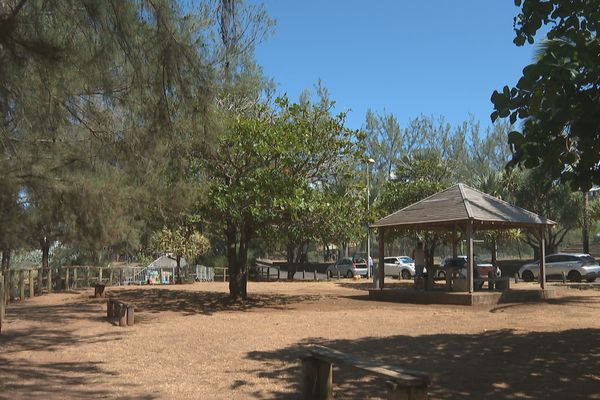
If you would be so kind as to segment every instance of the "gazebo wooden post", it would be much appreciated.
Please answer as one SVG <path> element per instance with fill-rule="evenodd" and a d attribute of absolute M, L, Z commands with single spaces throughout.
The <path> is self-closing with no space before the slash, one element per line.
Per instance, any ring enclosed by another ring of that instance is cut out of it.
<path fill-rule="evenodd" d="M 539 235 L 540 257 L 539 280 L 542 291 L 546 286 L 546 276 L 545 253 L 545 226 L 541 226 L 539 230 Z"/>
<path fill-rule="evenodd" d="M 378 230 L 379 241 L 378 245 L 379 249 L 378 272 L 378 278 L 375 282 L 375 289 L 384 289 L 384 279 L 385 275 L 384 270 L 384 248 L 385 250 L 384 241 L 384 227 L 379 227 Z"/>
<path fill-rule="evenodd" d="M 453 225 L 452 230 L 452 239 L 451 237 L 452 243 L 452 256 L 453 258 L 457 258 L 458 257 L 457 244 L 457 231 L 456 233 L 457 228 L 456 225 Z"/>
<path fill-rule="evenodd" d="M 473 283 L 473 261 L 474 263 L 473 256 L 473 221 L 469 220 L 466 225 L 467 245 L 467 268 L 468 292 L 473 293 L 474 284 Z"/>

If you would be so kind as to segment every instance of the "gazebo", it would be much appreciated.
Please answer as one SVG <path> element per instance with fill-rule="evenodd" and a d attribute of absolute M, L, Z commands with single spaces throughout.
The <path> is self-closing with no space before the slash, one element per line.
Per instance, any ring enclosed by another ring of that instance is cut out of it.
<path fill-rule="evenodd" d="M 497 230 L 518 228 L 528 230 L 539 239 L 540 251 L 540 285 L 542 289 L 546 289 L 545 264 L 545 227 L 557 225 L 555 222 L 460 183 L 395 212 L 375 222 L 371 227 L 378 229 L 379 247 L 379 257 L 382 261 L 384 253 L 386 233 L 392 229 L 397 230 L 427 230 L 452 231 L 452 237 L 453 257 L 457 257 L 457 231 L 462 231 L 467 243 L 467 286 L 469 294 L 473 292 L 473 236 L 476 231 L 487 230 Z M 375 289 L 384 289 L 384 268 L 378 268 L 378 275 L 375 281 Z"/>

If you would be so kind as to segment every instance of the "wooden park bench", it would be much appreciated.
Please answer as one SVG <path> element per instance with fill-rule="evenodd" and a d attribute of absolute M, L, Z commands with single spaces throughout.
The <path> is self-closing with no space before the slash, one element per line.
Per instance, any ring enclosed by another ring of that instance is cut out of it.
<path fill-rule="evenodd" d="M 126 303 L 117 299 L 113 298 L 109 298 L 107 302 L 107 318 L 111 321 L 119 320 L 118 321 L 119 326 L 130 326 L 134 325 L 135 318 L 134 314 L 135 306 L 132 304 Z"/>
<path fill-rule="evenodd" d="M 302 399 L 321 400 L 328 400 L 333 399 L 333 364 L 346 365 L 364 370 L 372 374 L 386 378 L 387 400 L 424 400 L 428 399 L 427 389 L 431 379 L 429 374 L 422 372 L 359 359 L 323 346 L 315 345 L 308 349 L 308 354 L 301 357 L 302 363 L 302 379 L 301 383 Z"/>

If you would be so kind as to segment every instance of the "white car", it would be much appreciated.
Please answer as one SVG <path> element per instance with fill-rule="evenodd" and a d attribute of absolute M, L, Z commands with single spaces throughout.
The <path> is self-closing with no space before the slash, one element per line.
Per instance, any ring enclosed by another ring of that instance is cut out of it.
<path fill-rule="evenodd" d="M 386 276 L 391 276 L 400 277 L 403 279 L 409 279 L 415 275 L 415 263 L 413 259 L 407 256 L 396 256 L 392 257 L 384 257 L 384 272 Z"/>
<path fill-rule="evenodd" d="M 352 258 L 341 258 L 334 264 L 329 266 L 326 271 L 327 276 L 330 278 L 337 276 L 351 278 L 355 276 L 367 276 L 367 268 L 366 263 L 355 262 Z"/>
<path fill-rule="evenodd" d="M 588 254 L 578 253 L 557 253 L 545 257 L 546 269 L 546 278 L 562 279 L 563 272 L 568 280 L 574 282 L 581 282 L 582 278 L 593 283 L 600 274 L 600 266 L 596 260 Z M 523 280 L 528 282 L 537 279 L 539 275 L 539 259 L 536 262 L 523 265 L 519 270 L 519 275 Z"/>

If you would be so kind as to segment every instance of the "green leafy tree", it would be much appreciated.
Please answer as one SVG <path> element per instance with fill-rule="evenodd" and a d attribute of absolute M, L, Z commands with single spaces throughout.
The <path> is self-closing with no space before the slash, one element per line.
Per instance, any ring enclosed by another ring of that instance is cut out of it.
<path fill-rule="evenodd" d="M 587 190 L 594 184 L 600 184 L 600 118 L 598 112 L 600 105 L 600 42 L 598 36 L 600 25 L 600 3 L 596 1 L 564 0 L 516 0 L 515 4 L 521 7 L 521 11 L 515 19 L 515 45 L 522 46 L 525 42 L 534 43 L 536 35 L 543 25 L 548 27 L 546 37 L 539 49 L 537 60 L 523 69 L 523 75 L 513 89 L 505 86 L 502 91 L 494 91 L 491 97 L 495 110 L 491 115 L 492 121 L 509 116 L 511 124 L 522 119 L 521 129 L 510 132 L 508 138 L 513 154 L 509 166 L 540 167 L 549 173 L 550 178 L 570 183 L 573 189 Z"/>
<path fill-rule="evenodd" d="M 580 226 L 583 216 L 583 197 L 581 193 L 572 191 L 568 185 L 551 181 L 548 177 L 547 172 L 538 168 L 521 173 L 514 177 L 508 185 L 510 200 L 519 206 L 557 222 L 558 226 L 554 228 L 548 227 L 545 232 L 546 248 L 546 254 L 555 253 L 569 231 Z M 536 236 L 526 232 L 523 239 L 533 250 L 537 257 L 539 250 L 539 242 Z"/>
<path fill-rule="evenodd" d="M 274 113 L 263 113 L 266 117 L 238 117 L 231 121 L 227 134 L 221 138 L 216 152 L 208 155 L 200 161 L 210 183 L 210 188 L 202 214 L 208 217 L 216 229 L 222 229 L 225 237 L 229 267 L 231 272 L 230 295 L 233 300 L 245 299 L 247 295 L 247 266 L 248 252 L 251 241 L 262 228 L 288 221 L 290 213 L 303 211 L 299 204 L 307 200 L 307 194 L 333 176 L 339 167 L 351 161 L 358 151 L 356 133 L 343 127 L 344 114 L 334 117 L 330 115 L 331 104 L 291 104 L 284 98 L 277 101 L 279 109 Z"/>
<path fill-rule="evenodd" d="M 174 229 L 170 229 L 165 227 L 161 230 L 154 233 L 151 240 L 151 246 L 157 251 L 169 252 L 173 254 L 177 262 L 176 271 L 176 283 L 182 283 L 180 258 L 185 257 L 191 262 L 201 255 L 206 253 L 210 248 L 210 244 L 207 238 L 197 231 L 191 231 L 180 226 Z"/>

